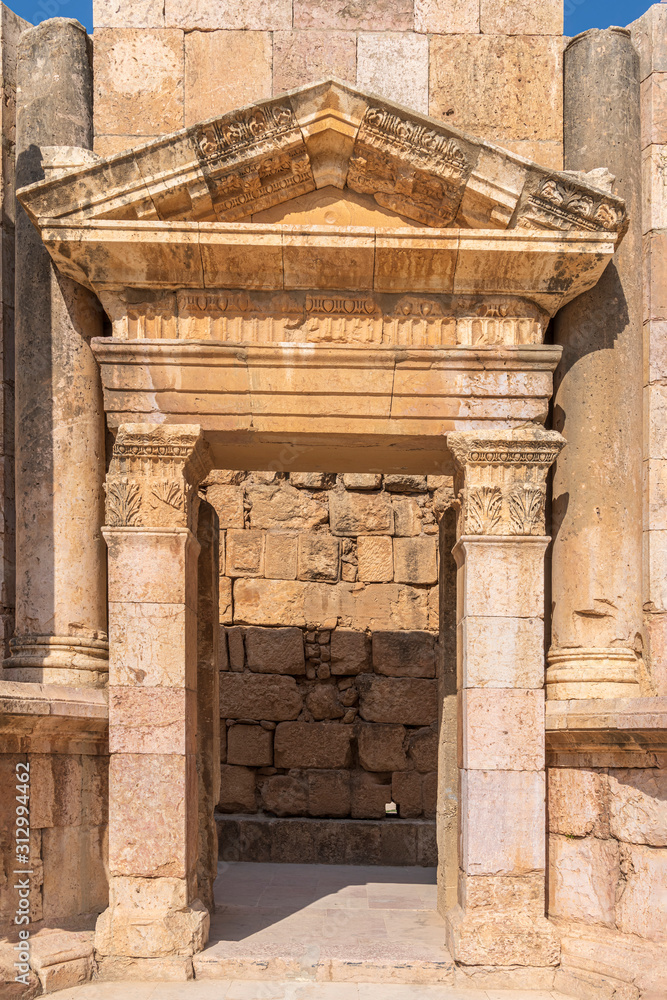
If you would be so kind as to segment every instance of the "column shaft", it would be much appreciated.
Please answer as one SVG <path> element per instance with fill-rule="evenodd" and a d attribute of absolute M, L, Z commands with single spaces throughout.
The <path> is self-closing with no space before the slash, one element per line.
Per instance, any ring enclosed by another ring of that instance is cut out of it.
<path fill-rule="evenodd" d="M 627 30 L 616 28 L 590 31 L 572 40 L 565 52 L 565 167 L 579 172 L 606 166 L 616 178 L 615 191 L 626 200 L 630 226 L 616 255 L 595 288 L 574 300 L 556 317 L 555 340 L 564 347 L 555 378 L 553 426 L 565 436 L 568 446 L 557 460 L 553 481 L 553 621 L 547 685 L 548 697 L 561 699 L 635 696 L 640 693 L 642 638 L 642 425 L 641 160 L 638 58 Z"/>
<path fill-rule="evenodd" d="M 104 546 L 102 537 L 105 440 L 102 394 L 98 368 L 90 348 L 90 338 L 102 334 L 101 308 L 92 293 L 57 273 L 39 236 L 21 206 L 17 205 L 16 242 L 16 527 L 17 561 L 16 629 L 5 671 L 6 679 L 100 686 L 106 682 L 108 667 Z M 50 146 L 92 147 L 92 73 L 89 40 L 82 26 L 70 19 L 52 19 L 22 34 L 19 49 L 17 108 L 17 188 L 44 178 L 43 162 Z"/>
<path fill-rule="evenodd" d="M 563 442 L 559 434 L 531 428 L 520 430 L 449 435 L 448 442 L 461 471 L 460 494 L 462 501 L 459 539 L 453 551 L 458 565 L 457 594 L 460 803 L 458 903 L 447 915 L 448 943 L 454 959 L 468 966 L 552 966 L 558 963 L 558 939 L 546 917 L 544 655 L 544 555 L 550 539 L 544 535 L 546 475 Z"/>
<path fill-rule="evenodd" d="M 125 425 L 120 427 L 107 480 L 107 525 L 104 530 L 109 558 L 110 681 L 109 686 L 109 848 L 110 904 L 97 923 L 96 948 L 108 968 L 117 960 L 178 958 L 187 964 L 189 957 L 204 946 L 208 936 L 209 914 L 197 894 L 198 827 L 197 726 L 197 632 L 199 543 L 195 535 L 198 500 L 196 487 L 208 470 L 199 427 Z"/>

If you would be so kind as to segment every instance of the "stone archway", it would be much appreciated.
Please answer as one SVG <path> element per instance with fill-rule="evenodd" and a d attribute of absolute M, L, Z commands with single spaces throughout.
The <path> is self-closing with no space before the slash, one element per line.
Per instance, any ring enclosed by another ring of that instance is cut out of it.
<path fill-rule="evenodd" d="M 303 449 L 303 471 L 364 471 L 370 452 L 386 471 L 456 468 L 459 479 L 458 642 L 461 733 L 458 902 L 448 913 L 451 954 L 466 965 L 554 965 L 559 946 L 544 913 L 544 713 L 543 582 L 546 476 L 563 443 L 559 435 L 543 429 L 560 349 L 543 343 L 547 321 L 562 305 L 595 284 L 624 232 L 624 204 L 579 176 L 554 173 L 397 107 L 329 81 L 200 125 L 118 156 L 66 171 L 21 191 L 21 199 L 60 271 L 96 292 L 113 324 L 113 336 L 92 342 L 104 385 L 106 417 L 116 439 L 107 481 L 106 537 L 109 559 L 111 812 L 110 848 L 111 898 L 96 935 L 99 955 L 148 960 L 189 957 L 206 943 L 208 919 L 196 874 L 199 845 L 196 773 L 197 488 L 209 467 L 260 467 L 286 445 Z"/>

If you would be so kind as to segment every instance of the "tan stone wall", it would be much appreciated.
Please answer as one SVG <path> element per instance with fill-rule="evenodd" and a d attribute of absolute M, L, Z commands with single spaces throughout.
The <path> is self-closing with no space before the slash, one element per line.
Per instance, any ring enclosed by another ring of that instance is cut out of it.
<path fill-rule="evenodd" d="M 550 768 L 548 776 L 549 845 L 549 916 L 566 921 L 574 921 L 619 932 L 655 942 L 667 942 L 667 911 L 664 904 L 667 892 L 667 769 L 657 755 L 652 755 L 647 767 L 620 767 Z"/>
<path fill-rule="evenodd" d="M 6 930 L 12 927 L 17 904 L 14 870 L 14 840 L 16 764 L 30 762 L 30 858 L 33 875 L 31 879 L 31 933 L 41 927 L 93 928 L 95 918 L 108 904 L 107 848 L 108 756 L 56 751 L 49 753 L 0 753 L 0 877 L 0 926 Z"/>
<path fill-rule="evenodd" d="M 667 328 L 667 9 L 663 4 L 654 4 L 643 17 L 631 25 L 633 42 L 640 55 L 643 169 L 644 341 L 644 602 L 646 628 L 649 644 L 650 680 L 654 694 L 667 694 L 667 445 L 667 352 L 665 348 Z"/>
<path fill-rule="evenodd" d="M 0 51 L 2 82 L 2 103 L 0 109 L 0 127 L 2 138 L 0 201 L 2 236 L 2 253 L 0 257 L 0 556 L 0 638 L 2 656 L 8 655 L 8 644 L 14 629 L 15 579 L 14 423 L 14 267 L 15 189 L 16 83 L 17 48 L 19 35 L 29 24 L 4 6 L 0 4 Z"/>
<path fill-rule="evenodd" d="M 436 804 L 437 737 L 438 515 L 452 500 L 452 481 L 448 477 L 215 472 L 205 483 L 206 497 L 218 512 L 221 530 L 221 701 L 223 760 L 220 807 L 222 812 L 366 819 L 385 817 L 385 804 L 396 802 L 400 818 L 434 817 Z"/>
<path fill-rule="evenodd" d="M 323 78 L 335 77 L 435 117 L 551 167 L 562 167 L 562 58 L 563 0 L 364 0 L 351 6 L 342 0 L 238 0 L 166 0 L 94 0 L 96 151 L 103 155 L 136 145 L 144 140 Z"/>

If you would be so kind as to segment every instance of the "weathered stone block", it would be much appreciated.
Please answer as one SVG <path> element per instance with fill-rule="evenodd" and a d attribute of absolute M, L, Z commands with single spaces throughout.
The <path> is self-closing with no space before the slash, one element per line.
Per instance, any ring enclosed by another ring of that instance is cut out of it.
<path fill-rule="evenodd" d="M 403 725 L 363 725 L 359 726 L 358 735 L 359 762 L 364 770 L 378 772 L 401 771 L 409 768 L 406 751 L 406 731 Z"/>
<path fill-rule="evenodd" d="M 31 797 L 30 806 L 30 824 L 33 829 L 41 829 L 60 826 L 80 826 L 82 818 L 82 760 L 79 756 L 65 755 L 32 754 L 30 758 Z"/>
<path fill-rule="evenodd" d="M 452 34 L 475 33 L 479 31 L 479 0 L 450 0 L 445 5 L 439 0 L 414 0 L 415 31 L 427 33 Z"/>
<path fill-rule="evenodd" d="M 384 476 L 384 485 L 386 490 L 395 493 L 426 493 L 428 488 L 426 476 L 402 474 L 393 474 Z"/>
<path fill-rule="evenodd" d="M 236 621 L 259 625 L 290 625 L 303 626 L 305 622 L 305 611 L 306 585 L 299 581 L 288 581 L 238 578 L 234 583 L 234 616 Z"/>
<path fill-rule="evenodd" d="M 663 769 L 646 768 L 610 770 L 608 775 L 610 827 L 611 835 L 621 841 L 633 844 L 644 844 L 655 847 L 667 847 L 667 771 Z"/>
<path fill-rule="evenodd" d="M 436 584 L 438 579 L 437 560 L 437 539 L 433 536 L 422 536 L 413 538 L 394 538 L 394 579 L 399 583 L 430 585 Z"/>
<path fill-rule="evenodd" d="M 364 89 L 423 113 L 428 114 L 429 60 L 428 39 L 422 34 L 383 32 L 379 33 L 359 34 L 357 42 L 357 85 Z M 385 476 L 385 486 L 391 477 Z"/>
<path fill-rule="evenodd" d="M 477 688 L 542 688 L 544 683 L 544 622 L 537 618 L 488 617 L 469 615 L 459 625 L 459 642 L 462 655 L 462 682 L 464 687 Z"/>
<path fill-rule="evenodd" d="M 624 933 L 637 935 L 642 938 L 655 941 L 667 941 L 667 909 L 664 902 L 667 897 L 667 851 L 645 846 L 621 844 L 621 869 L 625 876 L 625 885 L 618 886 L 622 891 L 616 905 L 616 923 L 619 930 Z"/>
<path fill-rule="evenodd" d="M 344 602 L 342 608 L 343 617 L 360 629 L 379 630 L 421 630 L 429 628 L 429 595 L 425 588 L 416 588 L 412 586 L 387 583 L 389 584 L 369 584 L 364 587 L 351 592 L 351 599 Z"/>
<path fill-rule="evenodd" d="M 436 816 L 438 787 L 438 777 L 436 772 L 431 772 L 424 775 L 422 779 L 422 805 L 424 815 L 428 818 L 433 818 Z"/>
<path fill-rule="evenodd" d="M 213 116 L 218 116 L 271 95 L 272 82 L 272 55 L 271 34 L 260 31 L 188 31 L 185 36 L 185 125 L 189 126 Z"/>
<path fill-rule="evenodd" d="M 607 779 L 605 775 L 594 771 L 581 768 L 550 768 L 548 772 L 548 827 L 551 832 L 569 836 L 584 837 L 590 834 L 603 838 L 609 837 L 609 818 L 607 802 Z"/>
<path fill-rule="evenodd" d="M 109 829 L 109 870 L 112 875 L 185 878 L 192 869 L 196 847 L 196 800 L 192 801 L 191 794 L 197 787 L 195 755 L 153 754 L 112 754 L 109 766 L 110 796 L 110 813 L 114 818 Z M 160 815 L 160 824 L 156 827 L 155 818 Z"/>
<path fill-rule="evenodd" d="M 278 816 L 288 816 L 305 815 L 308 807 L 308 790 L 304 778 L 291 775 L 275 775 L 264 779 L 261 790 L 262 804 L 265 810 Z"/>
<path fill-rule="evenodd" d="M 196 28 L 207 30 L 221 29 L 253 32 L 258 31 L 270 31 L 290 28 L 292 20 L 292 8 L 290 0 L 240 0 L 234 3 L 212 3 L 208 0 L 165 0 L 165 22 L 167 27 L 174 26 L 192 30 Z"/>
<path fill-rule="evenodd" d="M 349 815 L 351 807 L 350 772 L 337 770 L 330 771 L 320 770 L 307 773 L 308 787 L 308 812 L 311 817 L 344 817 Z"/>
<path fill-rule="evenodd" d="M 229 666 L 232 671 L 239 672 L 243 671 L 245 666 L 245 658 L 244 629 L 240 627 L 230 627 L 226 629 L 228 656 Z"/>
<path fill-rule="evenodd" d="M 398 806 L 400 818 L 414 818 L 420 816 L 422 812 L 422 780 L 421 775 L 414 771 L 397 771 L 392 776 L 392 799 Z"/>
<path fill-rule="evenodd" d="M 249 530 L 228 530 L 226 534 L 226 574 L 231 577 L 262 577 L 264 569 L 264 532 Z"/>
<path fill-rule="evenodd" d="M 232 580 L 227 577 L 220 577 L 219 582 L 219 620 L 221 625 L 227 624 L 231 624 L 233 617 L 232 588 Z"/>
<path fill-rule="evenodd" d="M 298 576 L 300 580 L 309 581 L 336 582 L 339 574 L 339 545 L 338 540 L 323 532 L 313 532 L 299 535 L 298 544 Z"/>
<path fill-rule="evenodd" d="M 462 615 L 466 618 L 473 616 L 486 617 L 542 619 L 544 612 L 544 555 L 547 543 L 542 537 L 532 537 L 520 541 L 496 542 L 469 538 L 461 543 L 465 556 L 465 563 L 461 572 Z"/>
<path fill-rule="evenodd" d="M 373 633 L 372 640 L 373 667 L 375 672 L 386 676 L 399 677 L 422 677 L 431 678 L 435 676 L 435 637 L 429 632 L 380 632 Z"/>
<path fill-rule="evenodd" d="M 255 772 L 249 768 L 237 766 L 221 765 L 221 786 L 218 807 L 222 812 L 233 813 L 253 813 L 257 811 L 255 780 Z"/>
<path fill-rule="evenodd" d="M 142 687 L 109 687 L 109 753 L 173 754 L 196 753 L 197 706 L 196 692 L 182 688 Z M 79 775 L 79 802 L 80 798 L 80 779 Z"/>
<path fill-rule="evenodd" d="M 214 508 L 218 516 L 221 530 L 229 529 L 244 529 L 244 508 L 243 504 L 244 490 L 242 486 L 231 484 L 216 484 L 207 486 L 206 499 Z"/>
<path fill-rule="evenodd" d="M 384 494 L 367 494 L 342 491 L 328 494 L 329 498 L 331 529 L 335 535 L 354 536 L 368 534 L 380 534 L 389 535 L 393 534 L 393 514 L 390 499 Z"/>
<path fill-rule="evenodd" d="M 483 33 L 503 35 L 550 35 L 563 36 L 563 0 L 481 0 L 480 9 L 480 28 Z"/>
<path fill-rule="evenodd" d="M 382 475 L 379 473 L 348 473 L 343 475 L 343 482 L 346 489 L 353 490 L 373 490 L 380 489 L 382 484 Z"/>
<path fill-rule="evenodd" d="M 363 719 L 370 722 L 393 723 L 428 726 L 437 719 L 437 686 L 435 680 L 374 677 L 360 677 L 359 682 L 361 695 L 360 712 Z"/>
<path fill-rule="evenodd" d="M 220 704 L 221 718 L 258 719 L 273 721 L 280 721 L 297 718 L 302 708 L 302 698 L 297 688 L 294 678 L 271 675 L 223 673 L 220 678 Z"/>
<path fill-rule="evenodd" d="M 392 498 L 392 503 L 394 514 L 394 531 L 396 536 L 403 537 L 412 537 L 420 534 L 421 530 L 423 512 L 417 501 L 414 497 Z"/>
<path fill-rule="evenodd" d="M 234 725 L 229 727 L 227 735 L 227 763 L 231 765 L 239 765 L 260 767 L 273 765 L 273 732 L 258 725 Z"/>
<path fill-rule="evenodd" d="M 267 579 L 295 580 L 297 575 L 297 536 L 273 532 L 267 532 L 265 539 L 265 557 L 264 572 Z"/>
<path fill-rule="evenodd" d="M 252 528 L 277 530 L 284 529 L 295 529 L 301 531 L 307 531 L 327 523 L 329 513 L 327 501 L 328 493 L 313 496 L 286 483 L 281 483 L 276 485 L 247 487 L 246 496 L 251 505 L 250 516 L 250 524 Z"/>
<path fill-rule="evenodd" d="M 408 756 L 413 765 L 418 771 L 423 773 L 437 770 L 438 764 L 438 734 L 433 728 L 424 728 L 410 734 Z"/>
<path fill-rule="evenodd" d="M 334 676 L 354 675 L 370 670 L 370 642 L 365 632 L 338 628 L 331 633 L 331 671 Z"/>
<path fill-rule="evenodd" d="M 549 840 L 549 915 L 612 927 L 615 923 L 615 904 L 617 888 L 620 876 L 618 843 L 589 837 L 572 839 L 558 835 L 550 835 Z"/>
<path fill-rule="evenodd" d="M 311 689 L 306 697 L 306 706 L 316 721 L 343 718 L 345 711 L 339 699 L 337 688 L 331 684 L 317 684 Z"/>
<path fill-rule="evenodd" d="M 184 35 L 180 30 L 121 28 L 101 28 L 95 32 L 94 41 L 95 59 L 95 126 L 97 132 L 127 135 L 159 135 L 183 127 L 183 57 Z"/>
<path fill-rule="evenodd" d="M 276 767 L 285 768 L 347 768 L 351 762 L 351 748 L 352 732 L 350 727 L 337 724 L 318 723 L 284 722 L 276 728 L 274 742 L 274 762 Z"/>
<path fill-rule="evenodd" d="M 118 0 L 93 0 L 93 23 L 95 29 L 112 27 L 119 28 L 159 28 L 164 27 L 164 0 L 133 0 L 129 3 Z"/>
<path fill-rule="evenodd" d="M 545 789 L 544 774 L 539 772 L 485 771 L 465 771 L 461 771 L 461 820 L 462 868 L 469 875 L 517 875 L 533 873 L 545 868 L 544 820 L 545 802 Z"/>
<path fill-rule="evenodd" d="M 247 627 L 245 631 L 246 664 L 253 672 L 300 675 L 305 674 L 304 642 L 302 630 L 294 627 L 276 628 Z"/>
<path fill-rule="evenodd" d="M 480 770 L 530 771 L 543 769 L 545 760 L 544 693 L 537 690 L 513 690 L 505 689 L 489 690 L 465 689 L 462 694 L 462 767 Z"/>
<path fill-rule="evenodd" d="M 316 473 L 291 473 L 289 479 L 291 485 L 297 488 L 319 490 L 330 489 L 334 487 L 336 482 L 336 474 L 328 473 L 314 472 Z"/>
<path fill-rule="evenodd" d="M 434 35 L 430 42 L 430 114 L 475 135 L 498 141 L 506 139 L 560 140 L 562 127 L 562 42 L 560 37 L 461 34 L 457 35 Z"/>
<path fill-rule="evenodd" d="M 388 536 L 359 536 L 357 540 L 358 570 L 358 580 L 365 582 L 389 582 L 393 580 L 393 553 L 392 538 Z"/>
<path fill-rule="evenodd" d="M 352 776 L 351 791 L 351 815 L 353 819 L 383 819 L 386 815 L 385 805 L 392 801 L 392 790 L 390 782 L 383 782 L 375 775 L 362 772 L 354 772 Z"/>
<path fill-rule="evenodd" d="M 412 29 L 413 17 L 413 0 L 364 0 L 352 6 L 341 0 L 295 0 L 294 5 L 294 28 L 321 29 L 327 30 L 334 29 L 388 31 L 405 31 Z"/>

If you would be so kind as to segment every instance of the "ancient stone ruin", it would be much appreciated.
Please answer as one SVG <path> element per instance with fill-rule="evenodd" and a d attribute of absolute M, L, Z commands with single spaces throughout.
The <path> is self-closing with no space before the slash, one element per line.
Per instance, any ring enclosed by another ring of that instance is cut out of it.
<path fill-rule="evenodd" d="M 66 17 L 32 26 L 1 7 L 2 77 L 1 591 L 4 655 L 0 675 L 0 998 L 30 998 L 91 980 L 301 979 L 425 983 L 482 989 L 539 989 L 592 1000 L 665 1000 L 667 992 L 667 350 L 667 6 L 656 3 L 634 24 L 563 39 L 563 0 L 178 0 L 94 0 L 94 34 Z M 433 906 L 381 951 L 345 950 L 355 918 L 345 915 L 307 961 L 287 936 L 266 953 L 233 923 L 218 872 L 283 865 L 414 870 L 416 883 L 433 882 Z"/>

